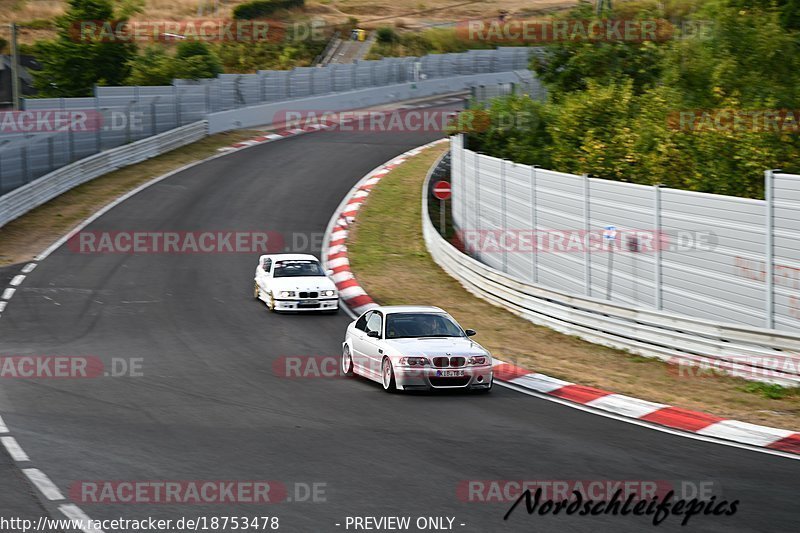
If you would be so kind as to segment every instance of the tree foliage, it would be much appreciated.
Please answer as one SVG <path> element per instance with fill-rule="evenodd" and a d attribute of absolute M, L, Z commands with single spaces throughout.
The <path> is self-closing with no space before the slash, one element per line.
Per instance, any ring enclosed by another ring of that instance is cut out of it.
<path fill-rule="evenodd" d="M 134 85 L 170 85 L 173 79 L 193 79 L 212 78 L 223 72 L 220 60 L 209 45 L 200 41 L 183 41 L 178 46 L 174 55 L 169 54 L 162 46 L 152 46 L 145 49 L 143 53 L 130 61 L 131 73 L 127 83 Z"/>
<path fill-rule="evenodd" d="M 796 0 L 707 0 L 692 11 L 677 3 L 663 3 L 673 12 L 666 13 L 658 3 L 639 2 L 639 15 L 664 16 L 679 23 L 674 39 L 658 43 L 567 43 L 551 47 L 545 61 L 532 64 L 549 91 L 547 102 L 534 105 L 521 95 L 493 101 L 487 108 L 491 124 L 485 131 L 470 134 L 471 147 L 494 155 L 569 172 L 643 184 L 659 184 L 682 189 L 750 197 L 763 196 L 763 171 L 772 167 L 797 171 L 800 145 L 798 128 L 779 128 L 757 118 L 738 130 L 726 123 L 710 128 L 683 127 L 673 119 L 678 112 L 713 113 L 723 110 L 749 111 L 798 109 L 800 100 L 800 37 L 794 21 Z M 511 109 L 523 109 L 537 117 L 535 121 L 518 121 L 513 128 L 500 128 Z M 697 26 L 702 21 L 702 31 L 683 31 Z M 629 11 L 633 3 L 621 5 Z"/>
<path fill-rule="evenodd" d="M 133 4 L 127 3 L 119 13 L 115 13 L 112 4 L 109 0 L 69 0 L 69 6 L 64 15 L 57 18 L 57 35 L 54 40 L 37 42 L 32 50 L 42 67 L 40 71 L 33 71 L 35 85 L 41 96 L 64 97 L 92 95 L 94 85 L 121 85 L 130 73 L 129 61 L 136 55 L 136 45 L 130 42 L 110 41 L 90 37 L 78 38 L 73 30 L 80 25 L 81 21 L 98 21 L 125 20 L 132 10 Z"/>

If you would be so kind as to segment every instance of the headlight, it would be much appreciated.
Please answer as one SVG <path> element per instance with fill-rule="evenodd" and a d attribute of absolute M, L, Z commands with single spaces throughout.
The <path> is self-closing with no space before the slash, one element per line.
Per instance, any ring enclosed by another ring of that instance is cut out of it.
<path fill-rule="evenodd" d="M 336 295 L 336 291 L 334 290 L 324 290 L 320 292 L 321 296 L 326 297 L 334 296 Z"/>
<path fill-rule="evenodd" d="M 486 364 L 487 358 L 484 356 L 473 356 L 468 358 L 468 364 L 473 365 L 482 365 Z"/>
<path fill-rule="evenodd" d="M 295 291 L 281 291 L 280 294 L 281 297 L 286 298 L 288 297 L 289 298 L 297 296 Z"/>
<path fill-rule="evenodd" d="M 400 360 L 400 364 L 406 366 L 425 366 L 429 364 L 428 358 L 422 357 L 401 357 Z"/>

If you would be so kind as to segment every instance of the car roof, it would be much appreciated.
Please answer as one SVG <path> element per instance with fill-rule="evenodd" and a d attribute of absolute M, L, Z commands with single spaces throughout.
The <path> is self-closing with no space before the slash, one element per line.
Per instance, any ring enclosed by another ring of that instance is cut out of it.
<path fill-rule="evenodd" d="M 383 312 L 385 314 L 389 314 L 405 312 L 430 313 L 447 313 L 439 307 L 431 306 L 398 305 L 394 305 L 392 306 L 379 306 L 372 309 Z"/>
<path fill-rule="evenodd" d="M 268 255 L 262 255 L 259 260 L 261 263 L 265 259 L 270 259 L 274 261 L 295 260 L 308 260 L 319 261 L 318 257 L 308 254 L 272 254 Z"/>

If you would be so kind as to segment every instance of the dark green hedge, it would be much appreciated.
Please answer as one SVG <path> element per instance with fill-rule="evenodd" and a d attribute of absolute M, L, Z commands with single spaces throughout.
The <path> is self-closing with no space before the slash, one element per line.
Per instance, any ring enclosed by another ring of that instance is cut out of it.
<path fill-rule="evenodd" d="M 256 0 L 238 5 L 233 11 L 233 17 L 236 19 L 255 19 L 268 16 L 279 10 L 295 8 L 304 6 L 304 0 Z"/>

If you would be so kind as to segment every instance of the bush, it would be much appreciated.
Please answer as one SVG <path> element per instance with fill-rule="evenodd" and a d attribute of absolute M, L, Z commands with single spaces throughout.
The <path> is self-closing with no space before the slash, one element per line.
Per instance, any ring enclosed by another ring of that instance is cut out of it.
<path fill-rule="evenodd" d="M 390 27 L 381 27 L 377 29 L 377 42 L 384 44 L 388 44 L 395 43 L 398 39 L 397 33 Z"/>
<path fill-rule="evenodd" d="M 185 41 L 178 46 L 175 56 L 170 56 L 162 46 L 152 46 L 145 49 L 144 53 L 129 62 L 131 74 L 126 82 L 135 85 L 171 85 L 173 78 L 188 79 L 198 79 L 215 77 L 222 72 L 222 67 L 219 59 L 207 44 L 199 41 Z"/>
<path fill-rule="evenodd" d="M 279 10 L 285 10 L 304 6 L 304 0 L 254 0 L 239 5 L 234 8 L 233 13 L 234 19 L 240 19 L 250 20 L 268 16 Z"/>

